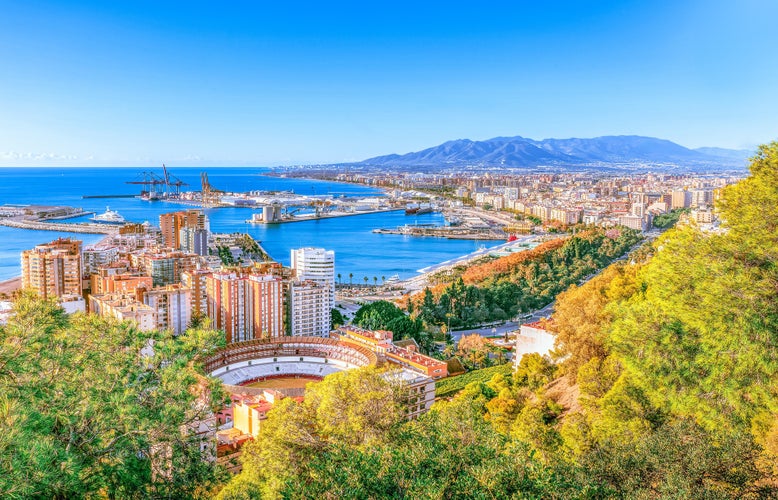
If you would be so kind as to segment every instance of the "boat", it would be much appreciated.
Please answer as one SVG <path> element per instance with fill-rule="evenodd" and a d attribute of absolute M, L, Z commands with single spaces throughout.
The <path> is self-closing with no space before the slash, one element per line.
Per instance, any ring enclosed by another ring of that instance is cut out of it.
<path fill-rule="evenodd" d="M 421 207 L 416 211 L 415 215 L 420 215 L 424 214 L 431 213 L 433 212 L 433 208 L 430 206 L 424 206 L 426 207 Z"/>
<path fill-rule="evenodd" d="M 419 209 L 419 207 L 407 207 L 405 210 L 405 215 L 413 215 L 417 213 Z"/>
<path fill-rule="evenodd" d="M 123 224 L 126 222 L 125 218 L 115 211 L 110 210 L 110 208 L 106 206 L 106 211 L 102 214 L 96 215 L 90 219 L 93 221 L 99 223 L 116 224 Z"/>
<path fill-rule="evenodd" d="M 385 284 L 389 285 L 399 283 L 401 280 L 398 274 L 395 274 L 390 277 L 384 281 L 384 285 Z"/>

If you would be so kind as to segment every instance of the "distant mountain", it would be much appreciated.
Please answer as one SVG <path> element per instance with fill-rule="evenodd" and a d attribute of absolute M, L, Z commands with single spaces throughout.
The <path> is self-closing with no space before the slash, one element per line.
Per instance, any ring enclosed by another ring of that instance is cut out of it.
<path fill-rule="evenodd" d="M 738 161 L 745 161 L 756 153 L 754 150 L 741 149 L 736 150 L 712 147 L 701 147 L 694 150 L 709 156 L 712 156 L 727 159 Z"/>
<path fill-rule="evenodd" d="M 461 166 L 468 165 L 518 167 L 559 166 L 591 166 L 664 165 L 670 164 L 685 167 L 697 167 L 703 169 L 726 167 L 733 168 L 745 168 L 745 159 L 752 153 L 747 151 L 712 148 L 689 149 L 667 140 L 638 136 L 606 136 L 588 139 L 545 139 L 540 141 L 518 136 L 514 137 L 499 137 L 483 141 L 475 141 L 464 139 L 449 141 L 437 146 L 420 151 L 401 155 L 394 154 L 367 159 L 360 163 L 366 165 L 381 165 L 407 167 Z"/>

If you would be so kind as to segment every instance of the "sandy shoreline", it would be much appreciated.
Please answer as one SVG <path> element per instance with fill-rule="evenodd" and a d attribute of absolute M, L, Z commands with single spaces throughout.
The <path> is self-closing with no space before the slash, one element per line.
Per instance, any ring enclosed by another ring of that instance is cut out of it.
<path fill-rule="evenodd" d="M 21 288 L 21 275 L 13 278 L 0 282 L 0 293 L 4 293 L 9 294 L 12 292 Z"/>

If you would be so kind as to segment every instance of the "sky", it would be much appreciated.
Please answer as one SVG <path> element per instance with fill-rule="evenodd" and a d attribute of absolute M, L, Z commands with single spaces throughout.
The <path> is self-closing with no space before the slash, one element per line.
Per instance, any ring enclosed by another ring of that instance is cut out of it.
<path fill-rule="evenodd" d="M 664 138 L 689 147 L 749 148 L 778 138 L 778 4 L 775 0 L 574 1 L 430 2 L 397 0 L 390 2 L 307 2 L 268 0 L 216 2 L 3 0 L 0 18 L 0 165 L 95 164 L 149 164 L 274 165 L 355 161 L 379 155 L 420 150 L 453 139 L 520 135 L 536 139 L 636 134 Z"/>

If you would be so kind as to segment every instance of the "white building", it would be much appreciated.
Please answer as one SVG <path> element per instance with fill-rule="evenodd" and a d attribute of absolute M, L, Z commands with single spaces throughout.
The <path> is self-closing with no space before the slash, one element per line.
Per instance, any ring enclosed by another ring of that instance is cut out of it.
<path fill-rule="evenodd" d="M 312 336 L 329 337 L 331 316 L 330 297 L 330 289 L 327 285 L 311 281 L 293 280 L 290 285 L 289 294 L 289 310 L 290 332 L 291 336 Z"/>
<path fill-rule="evenodd" d="M 294 249 L 291 252 L 291 266 L 294 271 L 297 278 L 302 281 L 313 281 L 328 286 L 330 291 L 330 297 L 329 308 L 332 309 L 335 304 L 335 255 L 334 251 L 318 248 L 306 247 L 308 248 Z"/>
<path fill-rule="evenodd" d="M 514 363 L 514 369 L 518 367 L 522 357 L 525 354 L 536 353 L 542 355 L 548 355 L 554 347 L 555 335 L 544 328 L 540 322 L 521 325 L 520 331 L 517 337 L 513 361 Z"/>
<path fill-rule="evenodd" d="M 82 272 L 85 277 L 97 272 L 98 268 L 107 266 L 112 263 L 117 261 L 119 257 L 119 250 L 116 246 L 110 245 L 91 245 L 84 248 L 82 252 Z"/>

